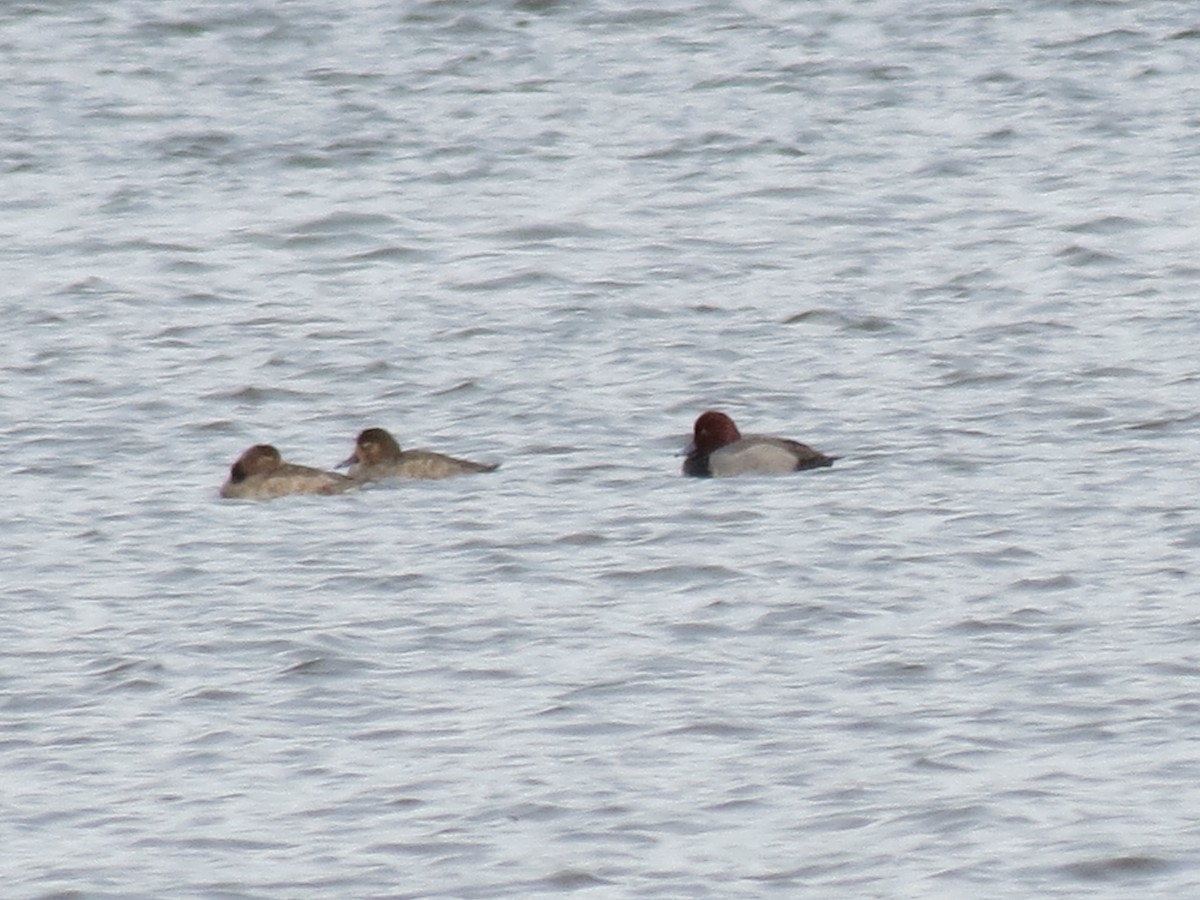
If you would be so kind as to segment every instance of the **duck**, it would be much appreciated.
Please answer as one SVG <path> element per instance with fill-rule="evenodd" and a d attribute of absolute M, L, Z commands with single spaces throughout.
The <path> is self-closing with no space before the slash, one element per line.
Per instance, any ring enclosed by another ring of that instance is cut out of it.
<path fill-rule="evenodd" d="M 743 435 L 729 415 L 715 410 L 709 410 L 700 415 L 694 423 L 692 443 L 682 452 L 687 455 L 682 468 L 684 475 L 696 477 L 721 477 L 748 474 L 777 474 L 830 466 L 838 457 L 826 455 L 802 443 L 790 439 L 760 435 Z"/>
<path fill-rule="evenodd" d="M 232 465 L 229 477 L 219 491 L 222 498 L 266 500 L 293 494 L 336 494 L 358 485 L 354 480 L 338 473 L 284 462 L 278 449 L 270 444 L 257 444 L 247 449 Z"/>
<path fill-rule="evenodd" d="M 349 477 L 357 482 L 369 482 L 392 478 L 440 479 L 465 474 L 491 472 L 498 468 L 498 464 L 474 462 L 422 449 L 401 450 L 400 445 L 388 431 L 379 427 L 370 427 L 360 432 L 356 440 L 354 452 L 335 468 L 348 467 Z"/>

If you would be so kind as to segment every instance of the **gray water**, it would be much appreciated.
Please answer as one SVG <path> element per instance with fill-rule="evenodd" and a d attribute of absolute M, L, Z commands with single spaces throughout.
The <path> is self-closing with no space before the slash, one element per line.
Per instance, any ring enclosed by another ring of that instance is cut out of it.
<path fill-rule="evenodd" d="M 1197 609 L 1200 167 L 1200 20 L 1193 2 L 669 2 L 661 3 L 27 1 L 0 10 L 0 398 L 3 594 L 0 669 L 0 879 L 9 897 L 1126 897 L 1200 894 L 1200 613 Z M 292 462 L 332 466 L 366 425 L 389 427 L 403 443 L 503 464 L 494 475 L 255 504 L 216 498 L 231 461 L 252 442 L 274 442 Z M 675 454 L 703 409 L 724 408 L 747 430 L 783 434 L 842 457 L 833 469 L 779 478 L 684 480 Z"/>

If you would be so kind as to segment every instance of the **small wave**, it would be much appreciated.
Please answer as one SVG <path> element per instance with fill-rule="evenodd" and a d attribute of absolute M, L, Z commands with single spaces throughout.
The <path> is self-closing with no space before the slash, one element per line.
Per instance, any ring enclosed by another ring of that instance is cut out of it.
<path fill-rule="evenodd" d="M 1168 860 L 1153 856 L 1129 855 L 1071 863 L 1062 867 L 1062 871 L 1077 878 L 1090 881 L 1104 881 L 1133 876 L 1157 873 L 1169 868 L 1171 864 Z"/>
<path fill-rule="evenodd" d="M 603 577 L 609 580 L 648 583 L 669 582 L 678 584 L 681 588 L 698 581 L 709 584 L 716 580 L 734 579 L 742 577 L 742 573 L 719 565 L 670 565 L 641 569 L 619 570 L 604 573 Z"/>
<path fill-rule="evenodd" d="M 877 315 L 850 315 L 836 310 L 825 308 L 814 308 L 792 315 L 782 321 L 784 325 L 807 324 L 825 325 L 851 332 L 866 332 L 870 333 L 888 331 L 895 327 L 893 320 Z"/>
<path fill-rule="evenodd" d="M 1055 255 L 1070 265 L 1080 267 L 1091 267 L 1109 265 L 1120 262 L 1120 257 L 1091 248 L 1075 244 L 1071 244 L 1058 251 Z"/>
<path fill-rule="evenodd" d="M 1122 233 L 1141 226 L 1141 222 L 1120 215 L 1106 215 L 1080 222 L 1067 226 L 1064 230 L 1071 233 L 1108 235 Z"/>

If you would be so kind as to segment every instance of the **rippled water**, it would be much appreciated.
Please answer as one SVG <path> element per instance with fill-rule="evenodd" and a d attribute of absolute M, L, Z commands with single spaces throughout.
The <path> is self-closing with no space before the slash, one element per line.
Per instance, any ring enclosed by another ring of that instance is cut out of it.
<path fill-rule="evenodd" d="M 1 876 L 12 897 L 300 897 L 1189 896 L 1200 884 L 1196 451 L 1200 22 L 1187 2 L 717 4 L 58 2 L 30 0 L 0 10 L 0 101 L 3 525 Z M 391 428 L 404 443 L 503 464 L 494 475 L 252 505 L 216 498 L 230 462 L 250 443 L 271 441 L 293 461 L 332 466 L 367 424 Z M 700 410 L 726 408 L 746 429 L 785 434 L 842 457 L 833 469 L 786 478 L 701 481 L 679 478 L 677 452 Z"/>

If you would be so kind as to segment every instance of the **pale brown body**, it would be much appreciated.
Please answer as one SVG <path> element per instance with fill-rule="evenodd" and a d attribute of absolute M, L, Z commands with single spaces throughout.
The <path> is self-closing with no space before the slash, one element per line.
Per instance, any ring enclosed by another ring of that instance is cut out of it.
<path fill-rule="evenodd" d="M 224 498 L 267 500 L 293 494 L 335 494 L 356 486 L 357 482 L 343 475 L 310 467 L 283 462 L 279 451 L 273 446 L 260 444 L 248 448 L 231 467 L 229 478 L 220 489 L 220 496 Z"/>
<path fill-rule="evenodd" d="M 368 428 L 358 435 L 354 453 L 337 467 L 349 466 L 349 476 L 359 483 L 393 478 L 441 479 L 464 474 L 489 472 L 498 468 L 497 464 L 478 463 L 422 449 L 402 450 L 390 433 L 381 428 Z"/>

